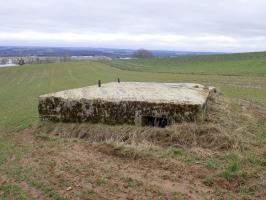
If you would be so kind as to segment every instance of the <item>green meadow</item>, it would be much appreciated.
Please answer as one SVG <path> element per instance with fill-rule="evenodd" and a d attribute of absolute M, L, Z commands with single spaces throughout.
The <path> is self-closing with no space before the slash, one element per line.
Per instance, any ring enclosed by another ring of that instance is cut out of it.
<path fill-rule="evenodd" d="M 194 56 L 185 56 L 170 58 L 160 58 L 142 59 L 122 60 L 113 62 L 114 66 L 115 66 L 121 69 L 137 71 L 158 72 L 166 73 L 189 74 L 198 74 L 238 76 L 244 75 L 249 76 L 265 76 L 266 72 L 265 66 L 266 64 L 266 52 L 260 52 L 256 53 L 229 54 L 222 55 Z"/>

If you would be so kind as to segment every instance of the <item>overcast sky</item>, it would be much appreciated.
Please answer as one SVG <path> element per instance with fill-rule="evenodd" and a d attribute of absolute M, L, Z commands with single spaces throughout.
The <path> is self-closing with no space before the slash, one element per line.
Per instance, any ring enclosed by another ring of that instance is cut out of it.
<path fill-rule="evenodd" d="M 82 47 L 140 48 L 191 51 L 226 51 L 230 52 L 247 51 L 257 51 L 266 50 L 266 0 L 7 0 L 9 1 L 0 0 L 0 45 L 67 46 Z"/>

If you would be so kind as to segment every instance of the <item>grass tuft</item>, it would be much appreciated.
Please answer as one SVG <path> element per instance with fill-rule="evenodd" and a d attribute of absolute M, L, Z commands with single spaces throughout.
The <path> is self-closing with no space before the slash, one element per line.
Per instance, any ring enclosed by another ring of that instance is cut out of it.
<path fill-rule="evenodd" d="M 219 175 L 219 176 L 224 178 L 229 181 L 231 181 L 236 177 L 240 175 L 241 171 L 240 163 L 238 161 L 235 161 L 231 162 L 227 168 L 222 172 Z"/>

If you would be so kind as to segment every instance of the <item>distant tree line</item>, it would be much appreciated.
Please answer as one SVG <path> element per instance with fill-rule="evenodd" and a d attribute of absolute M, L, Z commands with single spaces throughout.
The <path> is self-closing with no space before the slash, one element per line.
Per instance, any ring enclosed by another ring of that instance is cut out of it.
<path fill-rule="evenodd" d="M 150 58 L 154 57 L 153 53 L 150 51 L 144 49 L 140 49 L 138 50 L 133 53 L 133 57 L 136 58 Z"/>

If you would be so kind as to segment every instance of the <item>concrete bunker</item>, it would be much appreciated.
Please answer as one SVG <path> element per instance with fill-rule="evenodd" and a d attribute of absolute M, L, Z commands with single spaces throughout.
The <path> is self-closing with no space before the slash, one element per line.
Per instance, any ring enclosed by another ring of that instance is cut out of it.
<path fill-rule="evenodd" d="M 121 81 L 75 89 L 62 91 L 54 93 L 39 96 L 39 115 L 42 120 L 48 120 L 58 122 L 81 122 L 102 123 L 114 125 L 123 124 L 128 124 L 142 126 L 165 127 L 168 125 L 184 121 L 194 121 L 205 117 L 208 100 L 215 88 L 206 87 L 200 84 L 188 83 L 155 83 L 133 82 L 119 82 Z"/>

